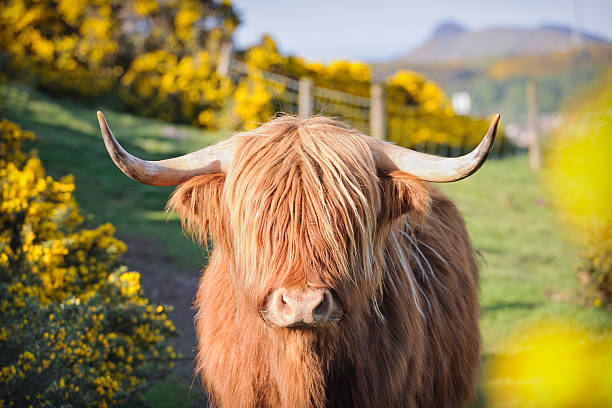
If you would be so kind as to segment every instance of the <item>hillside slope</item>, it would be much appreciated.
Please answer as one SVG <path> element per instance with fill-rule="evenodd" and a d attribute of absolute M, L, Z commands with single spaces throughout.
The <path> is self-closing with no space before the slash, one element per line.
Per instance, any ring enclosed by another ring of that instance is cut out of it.
<path fill-rule="evenodd" d="M 396 59 L 393 63 L 425 64 L 480 60 L 512 56 L 537 55 L 545 55 L 570 50 L 578 45 L 576 37 L 569 27 L 553 25 L 546 25 L 535 28 L 507 27 L 493 27 L 477 31 L 470 31 L 455 23 L 449 22 L 441 25 L 436 29 L 430 39 L 407 55 Z M 606 39 L 586 32 L 581 32 L 579 41 L 581 45 L 598 45 L 611 44 Z"/>

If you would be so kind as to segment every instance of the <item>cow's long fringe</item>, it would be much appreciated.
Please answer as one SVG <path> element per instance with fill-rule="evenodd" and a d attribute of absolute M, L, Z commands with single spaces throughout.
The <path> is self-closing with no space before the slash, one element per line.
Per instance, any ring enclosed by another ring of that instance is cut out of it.
<path fill-rule="evenodd" d="M 429 186 L 400 171 L 386 173 L 378 168 L 363 135 L 330 119 L 318 117 L 304 120 L 286 115 L 241 136 L 242 142 L 229 173 L 195 177 L 177 188 L 167 207 L 177 212 L 184 225 L 201 242 L 211 236 L 214 248 L 197 294 L 198 369 L 215 405 L 223 407 L 412 407 L 461 406 L 473 396 L 479 358 L 480 342 L 477 317 L 477 268 L 463 221 L 452 203 Z M 341 324 L 327 329 L 280 329 L 267 326 L 259 316 L 266 295 L 278 286 L 329 287 L 337 293 L 345 313 Z"/>

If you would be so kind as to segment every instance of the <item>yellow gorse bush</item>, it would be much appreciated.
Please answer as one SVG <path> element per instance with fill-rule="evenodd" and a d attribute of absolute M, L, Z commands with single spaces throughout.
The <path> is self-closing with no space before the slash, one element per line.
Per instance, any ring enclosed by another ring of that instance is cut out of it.
<path fill-rule="evenodd" d="M 230 78 L 218 75 L 208 53 L 204 51 L 198 52 L 194 57 L 190 56 L 178 57 L 166 51 L 158 50 L 138 56 L 121 80 L 122 87 L 121 92 L 122 98 L 143 115 L 156 117 L 168 121 L 182 121 L 209 128 L 217 127 L 221 111 L 233 88 Z"/>
<path fill-rule="evenodd" d="M 113 14 L 111 0 L 93 3 L 85 1 L 65 0 L 48 1 L 26 0 L 1 1 L 0 14 L 0 45 L 12 58 L 6 69 L 16 75 L 27 75 L 32 80 L 50 90 L 67 92 L 90 96 L 108 90 L 112 86 L 117 73 L 114 67 L 119 46 L 116 31 L 118 23 Z"/>
<path fill-rule="evenodd" d="M 233 96 L 232 106 L 233 120 L 232 127 L 239 128 L 252 129 L 269 120 L 274 114 L 273 98 L 282 94 L 285 89 L 284 84 L 267 82 L 264 78 L 263 71 L 271 70 L 273 66 L 281 63 L 285 60 L 278 52 L 276 45 L 270 36 L 265 36 L 260 44 L 249 49 L 244 56 L 244 60 L 246 67 L 247 75 L 239 81 Z"/>
<path fill-rule="evenodd" d="M 421 75 L 409 70 L 400 70 L 387 80 L 387 85 L 389 88 L 388 104 L 401 106 L 412 105 L 419 105 L 425 113 L 437 113 L 450 117 L 454 114 L 450 102 L 444 93 L 434 82 L 428 81 Z"/>
<path fill-rule="evenodd" d="M 587 302 L 592 303 L 596 307 L 605 307 L 612 308 L 612 220 L 597 226 L 593 226 L 589 233 L 587 243 L 587 247 L 580 255 L 580 262 L 575 266 L 580 280 L 586 287 L 586 291 L 585 295 Z"/>
<path fill-rule="evenodd" d="M 163 2 L 148 0 L 119 1 L 115 0 L 99 0 L 94 2 L 79 0 L 1 0 L 0 5 L 0 46 L 9 58 L 0 63 L 9 76 L 35 83 L 46 90 L 84 96 L 97 96 L 105 93 L 120 85 L 120 79 L 140 56 L 160 50 L 170 54 L 179 60 L 189 56 L 200 61 L 204 59 L 216 60 L 220 49 L 220 43 L 229 37 L 239 22 L 230 3 L 213 0 L 171 0 Z M 198 83 L 192 85 L 200 85 L 203 77 L 212 82 L 207 87 L 217 87 L 218 79 L 210 76 L 210 68 L 199 71 Z M 138 104 L 134 108 L 139 110 L 143 106 Z"/>
<path fill-rule="evenodd" d="M 370 68 L 366 63 L 343 61 L 335 61 L 327 65 L 308 62 L 300 58 L 291 56 L 287 57 L 280 54 L 274 41 L 271 37 L 266 35 L 259 44 L 248 49 L 241 58 L 246 68 L 246 75 L 239 80 L 231 101 L 231 114 L 230 127 L 251 129 L 266 121 L 270 120 L 277 111 L 292 113 L 292 109 L 284 104 L 284 94 L 287 90 L 285 84 L 277 81 L 270 81 L 265 78 L 265 72 L 273 72 L 296 80 L 302 77 L 308 77 L 312 78 L 316 86 L 339 90 L 361 96 L 368 96 L 371 73 Z M 326 112 L 331 115 L 338 114 L 333 112 Z"/>
<path fill-rule="evenodd" d="M 168 342 L 175 330 L 163 307 L 151 304 L 142 294 L 138 272 L 129 272 L 117 262 L 127 246 L 113 236 L 115 229 L 108 223 L 93 229 L 82 229 L 83 218 L 72 195 L 74 184 L 71 176 L 56 180 L 46 175 L 39 159 L 20 150 L 23 140 L 34 138 L 32 133 L 22 131 L 17 125 L 3 119 L 0 125 L 0 242 L 0 407 L 52 407 L 65 405 L 106 407 L 141 404 L 143 391 L 150 381 L 164 375 L 172 367 L 176 354 Z"/>
<path fill-rule="evenodd" d="M 387 80 L 388 132 L 388 139 L 402 146 L 412 147 L 432 143 L 457 148 L 473 148 L 480 142 L 489 125 L 488 121 L 470 117 L 455 115 L 451 105 L 445 94 L 434 82 L 428 81 L 419 74 L 405 70 L 400 70 Z M 503 131 L 499 129 L 496 144 L 498 147 L 505 139 Z"/>

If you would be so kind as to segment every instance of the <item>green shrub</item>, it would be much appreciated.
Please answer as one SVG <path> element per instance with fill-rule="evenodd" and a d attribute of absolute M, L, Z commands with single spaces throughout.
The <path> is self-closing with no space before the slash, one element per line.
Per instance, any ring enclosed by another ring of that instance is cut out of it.
<path fill-rule="evenodd" d="M 111 406 L 136 406 L 142 404 L 143 392 L 152 380 L 164 376 L 171 368 L 176 355 L 168 340 L 176 333 L 164 307 L 152 304 L 144 297 L 139 282 L 140 275 L 120 265 L 120 256 L 126 249 L 125 244 L 114 237 L 114 229 L 109 223 L 93 229 L 83 228 L 83 217 L 72 195 L 74 185 L 71 175 L 57 181 L 46 175 L 39 159 L 21 151 L 22 140 L 34 138 L 32 133 L 22 131 L 17 125 L 3 119 L 0 123 L 0 251 L 0 407 Z"/>
<path fill-rule="evenodd" d="M 612 307 L 612 222 L 609 222 L 601 227 L 593 229 L 590 235 L 587 249 L 581 254 L 581 258 L 577 268 L 580 280 L 586 287 L 587 293 L 587 297 L 597 307 L 605 306 Z"/>

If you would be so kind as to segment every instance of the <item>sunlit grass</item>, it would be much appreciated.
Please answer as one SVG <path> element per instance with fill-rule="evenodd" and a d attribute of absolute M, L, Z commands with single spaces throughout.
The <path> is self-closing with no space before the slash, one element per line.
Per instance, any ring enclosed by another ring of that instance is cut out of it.
<path fill-rule="evenodd" d="M 543 187 L 539 174 L 530 171 L 526 156 L 490 161 L 475 175 L 461 182 L 441 186 L 442 190 L 451 196 L 464 216 L 475 248 L 482 254 L 481 265 L 481 288 L 480 299 L 482 311 L 481 326 L 484 336 L 486 352 L 494 352 L 501 342 L 519 325 L 529 320 L 552 315 L 582 315 L 600 325 L 602 320 L 611 320 L 591 308 L 580 305 L 578 280 L 572 268 L 577 260 L 577 250 L 566 238 L 548 193 Z"/>
<path fill-rule="evenodd" d="M 203 396 L 198 383 L 191 384 L 173 375 L 159 382 L 146 393 L 145 400 L 148 405 L 155 408 L 173 408 L 202 407 Z"/>

